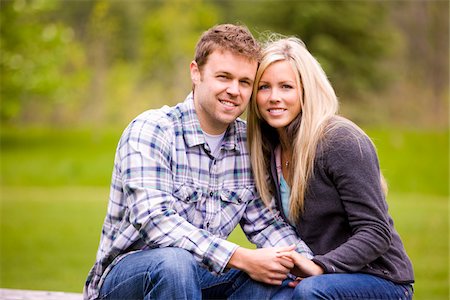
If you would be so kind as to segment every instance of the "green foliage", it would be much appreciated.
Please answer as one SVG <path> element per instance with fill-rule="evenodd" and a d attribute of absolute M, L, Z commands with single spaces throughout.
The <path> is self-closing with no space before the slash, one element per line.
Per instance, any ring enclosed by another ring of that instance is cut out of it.
<path fill-rule="evenodd" d="M 1 54 L 0 65 L 1 80 L 0 89 L 0 95 L 2 103 L 0 107 L 0 116 L 2 122 L 18 117 L 26 109 L 29 114 L 21 117 L 26 120 L 52 120 L 54 116 L 54 106 L 70 100 L 69 91 L 73 91 L 87 79 L 83 66 L 80 50 L 77 44 L 73 39 L 74 35 L 73 31 L 61 22 L 48 18 L 58 5 L 58 1 L 1 1 L 0 18 L 0 50 Z"/>
<path fill-rule="evenodd" d="M 137 47 L 139 55 L 141 59 L 142 75 L 141 82 L 152 85 L 154 90 L 158 91 L 158 85 L 162 86 L 162 98 L 165 102 L 160 104 L 176 103 L 183 99 L 190 90 L 191 82 L 189 72 L 189 63 L 193 60 L 195 47 L 196 43 L 202 32 L 211 26 L 217 23 L 217 12 L 215 8 L 209 4 L 201 1 L 171 1 L 163 2 L 152 10 L 147 12 L 144 16 L 144 20 L 141 26 L 142 35 L 141 42 Z"/>
<path fill-rule="evenodd" d="M 0 123 L 5 124 L 51 124 L 103 126 L 128 121 L 143 110 L 181 101 L 190 90 L 189 64 L 193 57 L 194 46 L 202 31 L 215 24 L 225 22 L 246 24 L 257 36 L 267 30 L 287 35 L 296 35 L 303 39 L 313 54 L 322 64 L 342 101 L 352 103 L 352 107 L 361 106 L 362 115 L 355 109 L 353 116 L 365 121 L 370 119 L 411 124 L 436 124 L 441 127 L 448 124 L 448 98 L 448 38 L 448 1 L 415 1 L 409 2 L 387 1 L 277 1 L 273 0 L 189 1 L 185 0 L 169 1 L 124 1 L 0 0 L 0 76 Z M 382 118 L 374 118 L 382 109 L 386 111 Z M 428 99 L 427 105 L 421 105 L 421 99 Z M 379 110 L 366 109 L 373 106 Z"/>
<path fill-rule="evenodd" d="M 308 48 L 323 66 L 339 95 L 357 95 L 363 91 L 379 89 L 387 83 L 387 70 L 383 70 L 379 62 L 384 60 L 393 47 L 396 28 L 388 21 L 388 7 L 387 3 L 375 1 L 281 1 L 272 0 L 250 1 L 233 0 L 226 4 L 222 1 L 216 1 L 228 12 L 227 17 L 233 20 L 242 21 L 256 31 L 265 35 L 266 31 L 298 36 L 305 42 Z"/>

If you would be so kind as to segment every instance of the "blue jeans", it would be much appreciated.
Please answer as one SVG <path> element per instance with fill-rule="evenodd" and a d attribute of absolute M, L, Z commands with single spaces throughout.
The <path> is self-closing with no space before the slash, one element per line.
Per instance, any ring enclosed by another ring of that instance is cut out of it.
<path fill-rule="evenodd" d="M 413 291 L 411 284 L 396 284 L 390 281 L 373 275 L 358 273 L 352 274 L 326 274 L 307 278 L 301 281 L 293 291 L 292 299 L 344 299 L 348 300 L 353 299 L 369 299 L 373 300 L 390 299 L 397 299 L 406 300 L 412 299 Z"/>
<path fill-rule="evenodd" d="M 268 285 L 253 280 L 244 272 L 233 269 L 220 276 L 216 276 L 198 265 L 190 252 L 180 248 L 160 248 L 136 252 L 127 256 L 118 263 L 107 275 L 100 291 L 99 299 L 161 299 L 165 300 L 180 299 L 269 299 L 276 293 L 284 297 L 285 293 L 291 295 L 293 288 Z"/>

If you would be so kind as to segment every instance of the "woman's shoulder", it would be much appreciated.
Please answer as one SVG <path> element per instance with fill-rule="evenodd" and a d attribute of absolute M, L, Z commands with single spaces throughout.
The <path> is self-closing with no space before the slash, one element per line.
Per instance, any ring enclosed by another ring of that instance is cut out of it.
<path fill-rule="evenodd" d="M 363 130 L 360 127 L 350 120 L 344 117 L 338 116 L 333 116 L 329 121 L 325 127 L 324 132 L 324 138 L 334 140 L 334 139 L 338 140 L 342 138 L 354 138 L 358 139 L 367 136 Z"/>
<path fill-rule="evenodd" d="M 342 154 L 346 153 L 348 155 L 359 155 L 360 156 L 367 151 L 372 152 L 373 147 L 374 147 L 372 142 L 365 132 L 357 125 L 348 119 L 340 116 L 334 116 L 328 123 L 324 130 L 323 136 L 320 145 L 321 150 L 327 153 L 333 152 L 337 152 Z"/>

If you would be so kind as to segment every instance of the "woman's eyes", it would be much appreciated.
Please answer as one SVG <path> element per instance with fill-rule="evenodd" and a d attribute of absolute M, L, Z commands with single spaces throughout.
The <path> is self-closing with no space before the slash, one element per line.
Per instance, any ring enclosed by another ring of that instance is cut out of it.
<path fill-rule="evenodd" d="M 284 84 L 280 86 L 283 89 L 293 89 L 294 87 L 292 85 L 286 84 Z M 260 85 L 258 88 L 258 90 L 265 90 L 270 88 L 270 86 L 265 84 L 264 85 Z"/>

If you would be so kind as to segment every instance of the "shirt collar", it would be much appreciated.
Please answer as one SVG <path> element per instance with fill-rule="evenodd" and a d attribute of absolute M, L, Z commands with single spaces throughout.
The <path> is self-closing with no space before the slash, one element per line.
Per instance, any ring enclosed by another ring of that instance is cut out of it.
<path fill-rule="evenodd" d="M 196 113 L 194 103 L 193 94 L 192 92 L 185 98 L 183 108 L 181 112 L 181 121 L 183 128 L 183 133 L 185 141 L 188 147 L 192 147 L 206 143 L 203 132 L 201 128 L 199 120 Z M 227 150 L 235 150 L 239 151 L 238 135 L 236 131 L 237 121 L 235 121 L 229 125 L 226 132 L 222 143 L 222 147 Z"/>

